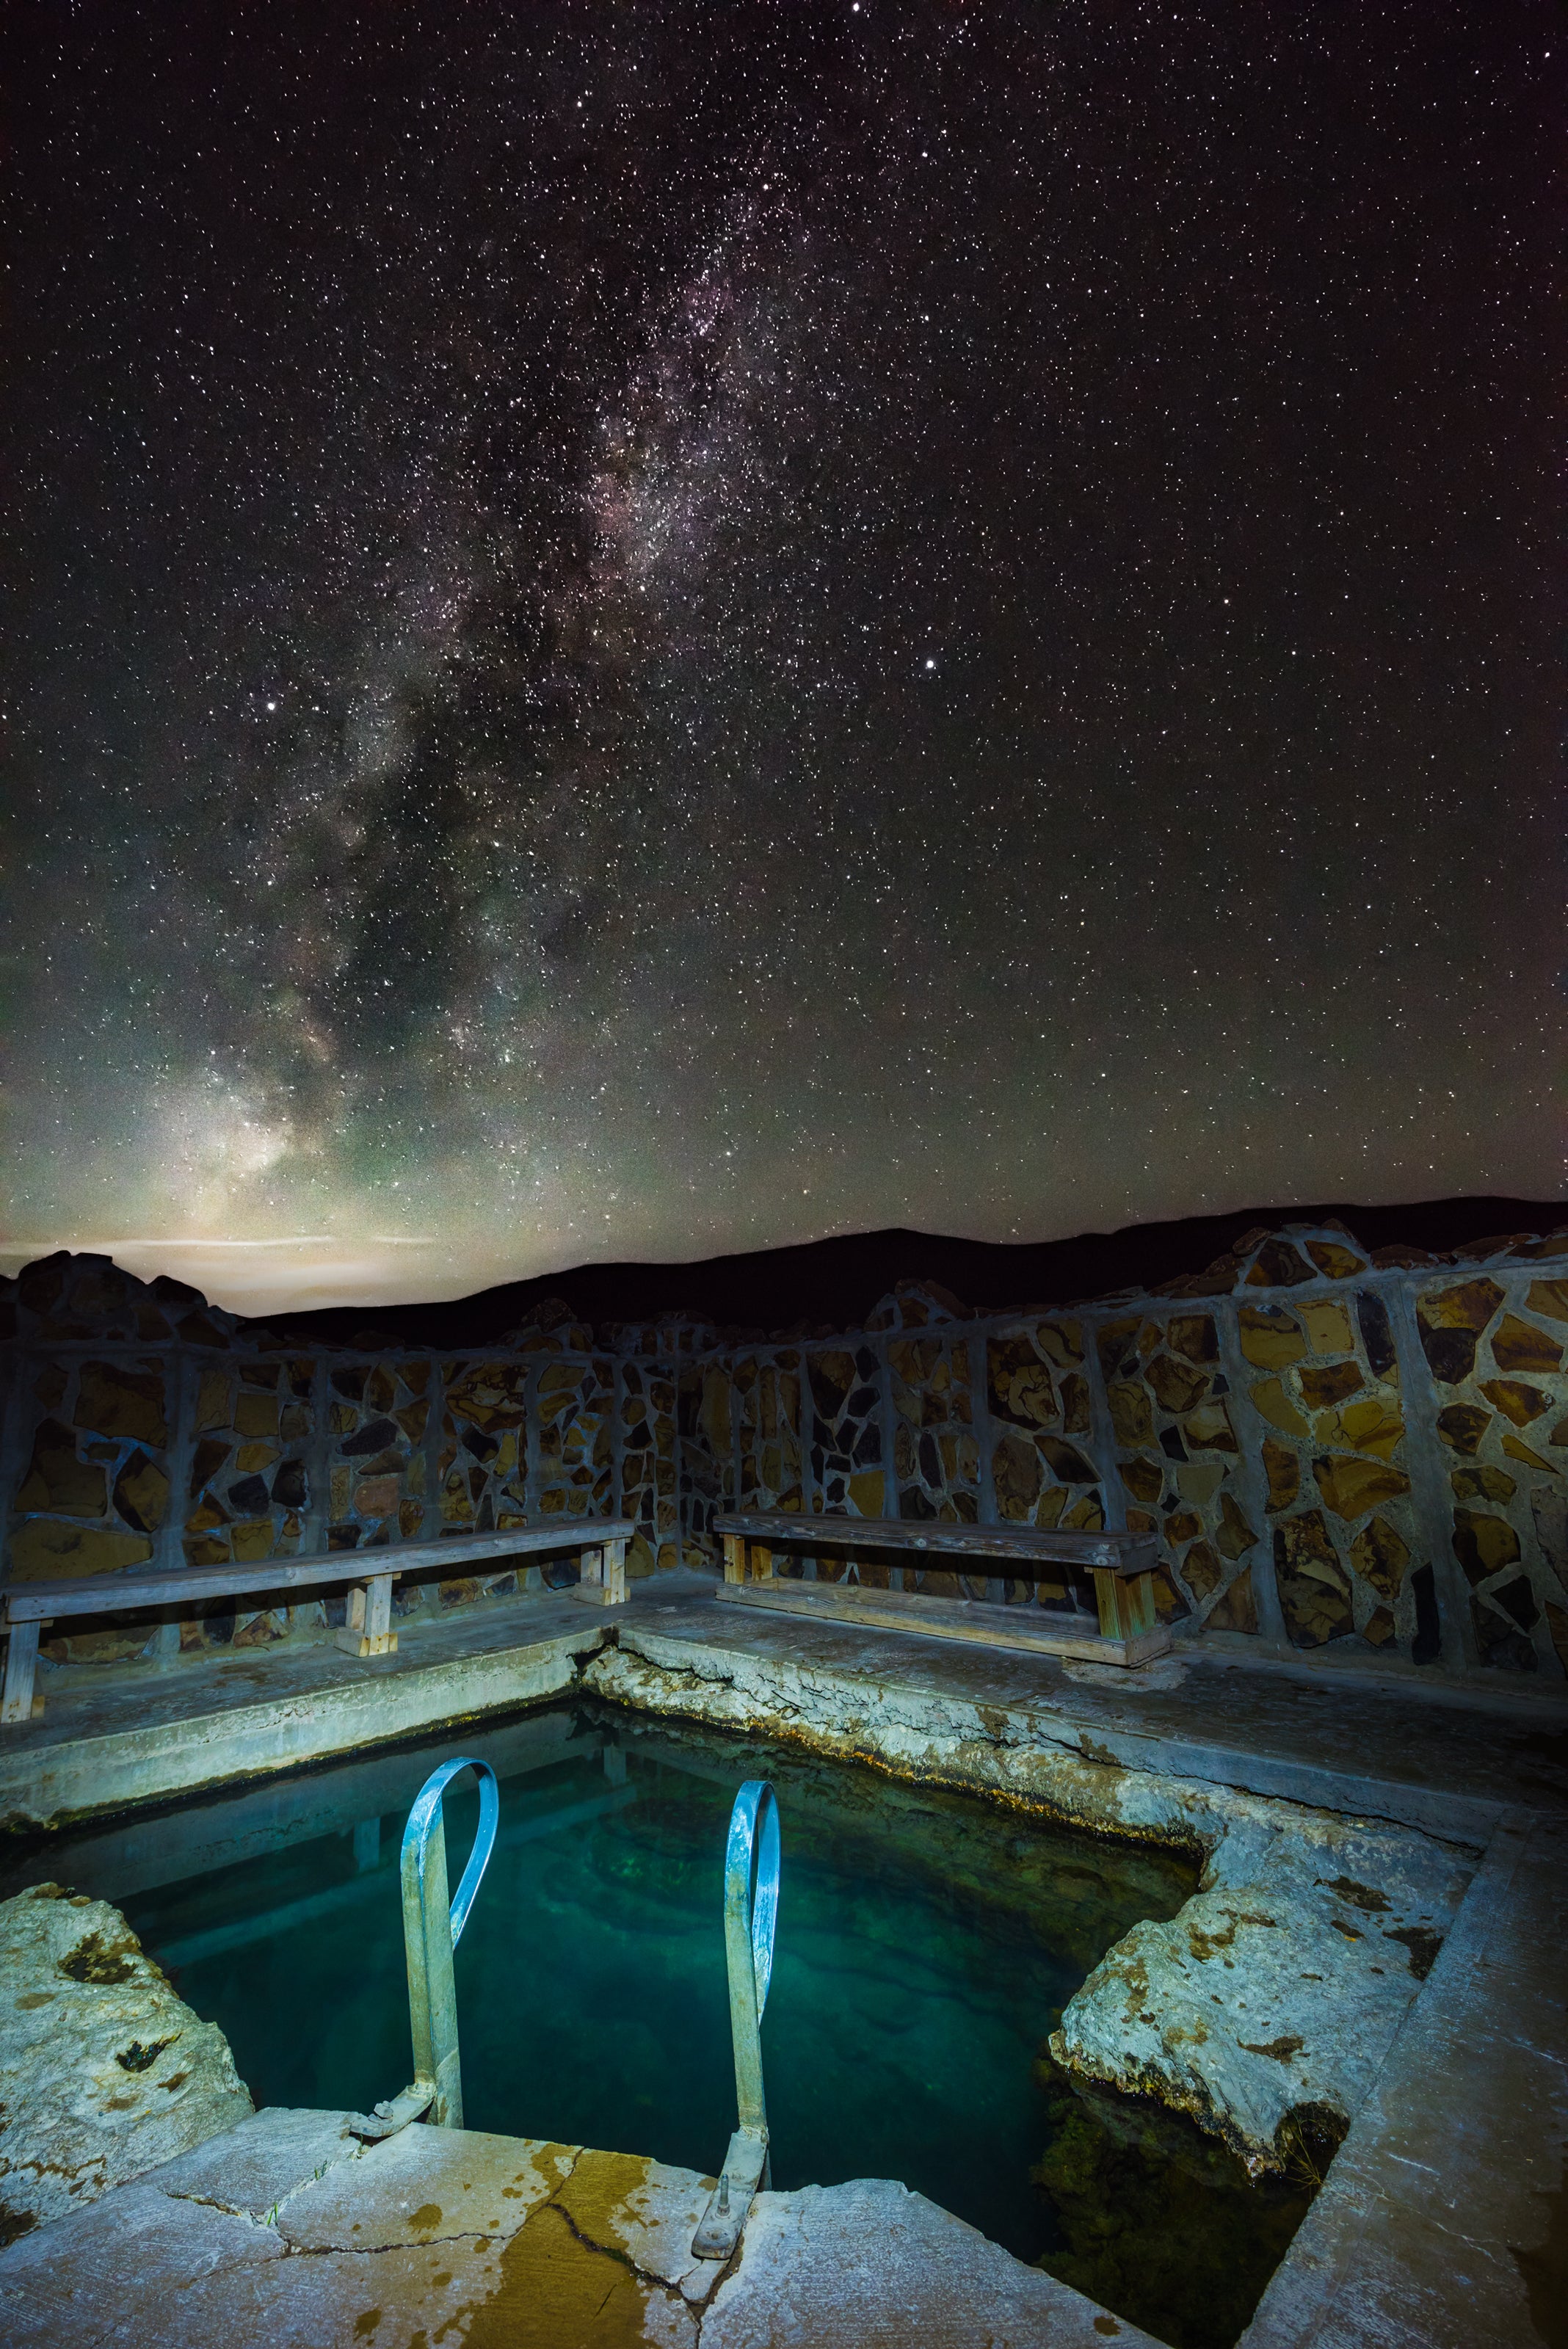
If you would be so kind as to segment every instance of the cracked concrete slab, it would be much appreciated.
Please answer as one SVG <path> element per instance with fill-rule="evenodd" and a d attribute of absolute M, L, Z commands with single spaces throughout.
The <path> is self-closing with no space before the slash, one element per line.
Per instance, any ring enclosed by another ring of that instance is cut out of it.
<path fill-rule="evenodd" d="M 839 2187 L 764 2194 L 754 2204 L 736 2264 L 715 2296 L 701 2328 L 702 2349 L 1098 2349 L 1109 2338 L 1132 2349 L 1155 2349 L 1150 2336 L 1041 2271 L 1023 2265 L 974 2229 L 900 2185 L 886 2180 L 857 2180 Z"/>
<path fill-rule="evenodd" d="M 1115 2335 L 1141 2349 L 1147 2337 L 892 2181 L 760 2196 L 737 2259 L 726 2269 L 692 2258 L 691 2239 L 714 2181 L 641 2158 L 418 2125 L 349 2159 L 335 2159 L 343 2116 L 276 2111 L 27 2238 L 0 2261 L 0 2334 L 16 2349 L 334 2349 L 371 2340 L 377 2349 L 426 2349 L 445 2336 L 477 2349 L 760 2349 L 765 2344 L 871 2349 L 877 2344 L 1084 2349 Z"/>
<path fill-rule="evenodd" d="M 348 2113 L 275 2106 L 264 2108 L 222 2137 L 217 2137 L 158 2169 L 160 2190 L 260 2220 L 284 2204 L 296 2193 L 338 2165 L 360 2159 L 364 2147 L 348 2130 Z"/>

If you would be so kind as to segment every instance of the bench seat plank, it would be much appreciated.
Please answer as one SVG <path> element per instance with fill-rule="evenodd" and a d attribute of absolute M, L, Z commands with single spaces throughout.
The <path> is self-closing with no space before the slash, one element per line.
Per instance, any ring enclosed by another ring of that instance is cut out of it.
<path fill-rule="evenodd" d="M 1125 1639 L 1063 1625 L 1056 1629 L 1038 1608 L 949 1599 L 915 1593 L 873 1590 L 861 1587 L 769 1578 L 762 1581 L 720 1584 L 717 1595 L 723 1602 L 852 1625 L 915 1632 L 943 1639 L 1048 1654 L 1072 1660 L 1136 1667 L 1167 1652 L 1172 1643 L 1168 1627 L 1160 1626 Z"/>
<path fill-rule="evenodd" d="M 814 1550 L 905 1550 L 949 1555 L 976 1555 L 1028 1563 L 1061 1564 L 1130 1576 L 1151 1571 L 1158 1561 L 1158 1544 L 1153 1535 L 1054 1529 L 1009 1525 L 964 1525 L 770 1512 L 715 1516 L 714 1533 L 777 1547 L 799 1547 Z"/>
<path fill-rule="evenodd" d="M 608 1542 L 628 1541 L 637 1530 L 631 1520 L 581 1520 L 436 1542 L 390 1544 L 302 1558 L 275 1558 L 239 1566 L 154 1572 L 132 1571 L 7 1586 L 3 1594 L 7 1619 L 48 1621 L 67 1617 L 306 1587 L 358 1584 L 387 1574 L 395 1578 L 437 1567 L 505 1559 L 520 1554 L 597 1548 Z"/>

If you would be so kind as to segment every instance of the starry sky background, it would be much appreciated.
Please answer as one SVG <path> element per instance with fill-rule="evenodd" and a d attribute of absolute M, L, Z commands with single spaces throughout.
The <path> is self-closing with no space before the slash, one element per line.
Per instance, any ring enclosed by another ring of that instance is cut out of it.
<path fill-rule="evenodd" d="M 239 1309 L 452 1295 L 598 1257 L 684 1259 L 892 1225 L 1022 1241 L 1268 1201 L 1562 1192 L 1564 1011 L 1555 398 L 1567 34 L 1544 0 L 1047 5 L 1049 0 L 369 5 L 24 5 L 12 20 L 14 215 L 5 386 L 5 1269 L 60 1245 L 180 1275 Z"/>

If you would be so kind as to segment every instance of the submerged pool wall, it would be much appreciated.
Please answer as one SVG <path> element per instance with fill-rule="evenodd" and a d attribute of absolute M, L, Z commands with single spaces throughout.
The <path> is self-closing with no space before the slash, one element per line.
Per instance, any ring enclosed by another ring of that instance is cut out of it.
<path fill-rule="evenodd" d="M 1561 1680 L 1568 1660 L 1568 1232 L 1481 1243 L 1440 1259 L 1411 1248 L 1366 1252 L 1342 1226 L 1252 1232 L 1202 1275 L 1071 1307 L 977 1313 L 931 1285 L 903 1283 L 855 1331 L 805 1330 L 765 1341 L 683 1319 L 589 1328 L 556 1304 L 495 1344 L 461 1355 L 400 1348 L 376 1334 L 328 1350 L 235 1319 L 168 1278 L 146 1286 L 101 1257 L 51 1257 L 0 1286 L 6 1578 L 23 1579 L 346 1550 L 594 1514 L 633 1517 L 632 1574 L 716 1563 L 712 1517 L 726 1508 L 1149 1530 L 1160 1538 L 1160 1614 L 1214 1644 L 1359 1657 L 1442 1677 L 1526 1672 Z M 341 1618 L 341 1600 L 223 1614 L 194 1609 L 177 1632 L 181 1648 L 266 1644 Z M 169 1652 L 171 1634 L 99 1625 L 47 1643 L 55 1661 L 123 1662 Z M 512 1593 L 519 1577 L 459 1573 L 404 1590 L 399 1611 L 452 1609 Z M 805 1557 L 803 1572 L 956 1591 L 950 1573 Z M 1058 1609 L 1073 1603 L 1065 1580 L 992 1592 Z"/>

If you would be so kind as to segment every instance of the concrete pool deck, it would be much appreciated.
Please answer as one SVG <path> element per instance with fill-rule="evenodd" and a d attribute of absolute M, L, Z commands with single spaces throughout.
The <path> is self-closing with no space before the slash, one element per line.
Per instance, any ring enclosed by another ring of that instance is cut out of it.
<path fill-rule="evenodd" d="M 960 1723 L 999 1790 L 1015 1757 L 1046 1757 L 1063 1784 L 1231 1791 L 1314 1815 L 1389 1822 L 1480 1856 L 1438 1956 L 1412 2000 L 1318 2198 L 1243 2337 L 1249 2349 L 1504 2348 L 1564 2340 L 1563 2147 L 1568 2138 L 1568 2027 L 1562 1981 L 1568 1930 L 1568 1698 L 1531 1690 L 1454 1691 L 1186 1649 L 1147 1678 L 719 1607 L 697 1577 L 644 1581 L 611 1617 L 566 1599 L 531 1597 L 404 1627 L 399 1655 L 361 1665 L 323 1643 L 178 1663 L 161 1672 L 51 1673 L 48 1711 L 0 1744 L 0 1816 L 39 1823 L 113 1811 L 407 1741 L 451 1723 L 458 1750 L 483 1720 L 585 1685 L 615 1697 L 641 1675 L 689 1694 L 695 1717 L 736 1721 L 759 1686 L 770 1691 L 769 1733 L 788 1733 L 789 1715 Z M 535 2261 L 572 2215 L 541 2216 L 514 2263 L 527 2290 L 477 2285 L 491 2238 L 433 2323 L 368 2319 L 361 2253 L 302 2242 L 286 2251 L 283 2230 L 192 2201 L 145 2178 L 21 2241 L 0 2259 L 9 2337 L 20 2341 L 391 2342 L 530 2342 L 698 2339 L 696 2305 L 668 2278 L 636 2310 L 619 2284 L 586 2317 Z M 738 2268 L 700 2314 L 703 2343 L 1002 2343 L 1146 2337 L 888 2182 L 763 2198 Z M 541 2155 L 523 2141 L 410 2130 L 396 2161 L 439 2169 L 456 2146 L 486 2147 L 485 2163 Z M 186 2279 L 153 2318 L 153 2240 L 167 2233 Z M 389 2147 L 352 2165 L 358 2185 L 390 2170 Z M 659 2172 L 656 2199 L 697 2191 L 684 2172 Z M 574 2165 L 620 2162 L 649 2178 L 656 2170 L 626 2156 L 569 2154 Z M 430 2252 L 389 2243 L 414 2285 Z M 956 2300 L 940 2298 L 937 2278 L 968 2279 Z M 441 2202 L 421 2184 L 414 2212 Z"/>

